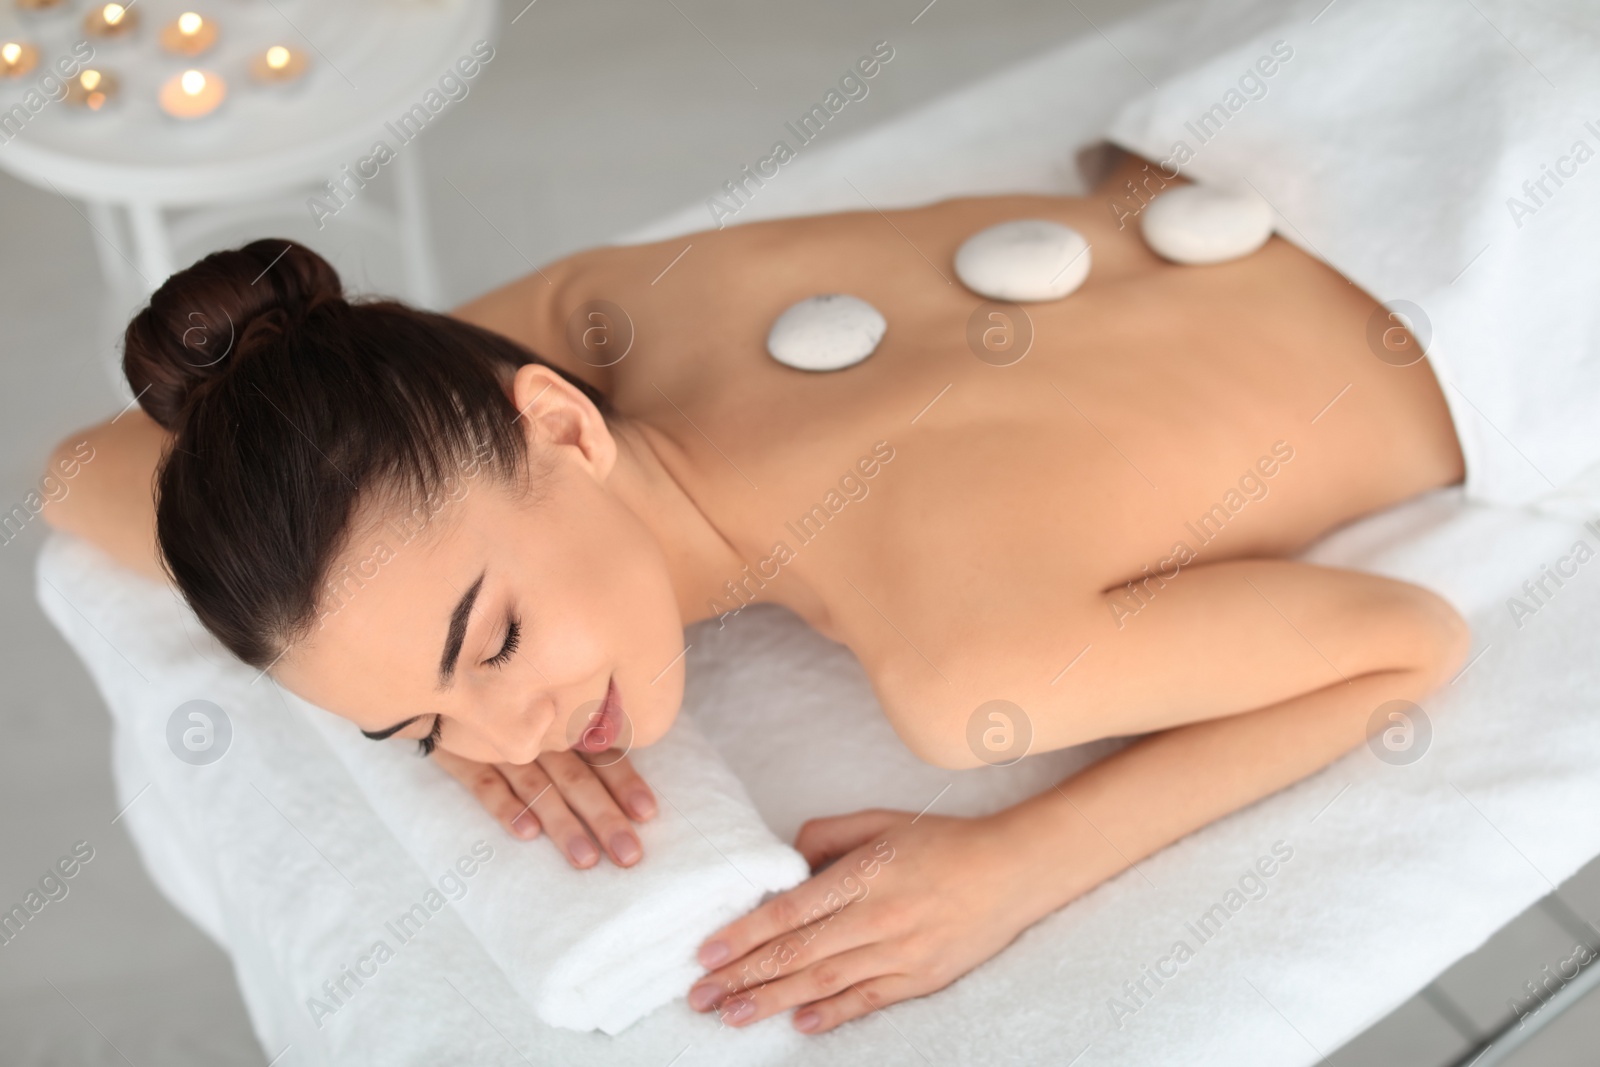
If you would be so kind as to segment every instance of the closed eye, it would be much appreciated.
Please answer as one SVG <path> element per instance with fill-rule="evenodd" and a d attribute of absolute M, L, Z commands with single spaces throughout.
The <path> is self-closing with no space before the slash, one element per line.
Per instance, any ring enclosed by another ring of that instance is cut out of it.
<path fill-rule="evenodd" d="M 440 738 L 442 723 L 442 716 L 435 714 L 433 724 L 428 735 L 418 741 L 419 755 L 426 757 L 432 754 L 435 749 Z"/>
<path fill-rule="evenodd" d="M 508 618 L 505 640 L 500 651 L 484 662 L 485 665 L 498 668 L 508 662 L 517 649 L 519 644 L 521 626 L 520 621 L 514 617 Z"/>

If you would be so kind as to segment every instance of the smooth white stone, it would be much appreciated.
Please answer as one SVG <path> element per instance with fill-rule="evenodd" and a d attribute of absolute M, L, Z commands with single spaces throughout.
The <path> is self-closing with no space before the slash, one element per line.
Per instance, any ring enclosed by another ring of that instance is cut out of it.
<path fill-rule="evenodd" d="M 867 302 L 846 294 L 825 294 L 803 300 L 791 306 L 773 324 L 767 340 L 768 351 L 775 360 L 788 366 L 807 371 L 833 371 L 858 363 L 872 354 L 885 334 L 887 323 L 881 313 Z"/>
<path fill-rule="evenodd" d="M 1251 189 L 1229 190 L 1191 184 L 1166 192 L 1155 199 L 1142 213 L 1141 230 L 1148 247 L 1165 259 L 1185 265 L 1214 264 L 1246 256 L 1260 248 L 1273 233 L 1273 210 L 1269 204 Z"/>
<path fill-rule="evenodd" d="M 1074 229 L 1052 221 L 1037 219 L 1021 219 L 998 224 L 980 231 L 962 244 L 955 257 L 955 271 L 965 286 L 976 293 L 994 300 L 1013 302 L 1037 302 L 1059 300 L 1078 288 L 1089 275 L 1091 256 L 1087 240 Z"/>

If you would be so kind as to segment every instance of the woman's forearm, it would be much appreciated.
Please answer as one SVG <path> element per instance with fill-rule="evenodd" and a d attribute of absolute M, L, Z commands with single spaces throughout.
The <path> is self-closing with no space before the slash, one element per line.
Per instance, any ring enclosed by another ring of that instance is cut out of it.
<path fill-rule="evenodd" d="M 998 815 L 1018 847 L 1029 851 L 1038 862 L 1039 916 L 1061 906 L 1178 839 L 1324 767 L 1365 739 L 1368 720 L 1378 706 L 1393 699 L 1419 701 L 1442 682 L 1440 667 L 1374 672 L 1252 712 L 1183 726 L 1145 738 L 1058 785 Z"/>

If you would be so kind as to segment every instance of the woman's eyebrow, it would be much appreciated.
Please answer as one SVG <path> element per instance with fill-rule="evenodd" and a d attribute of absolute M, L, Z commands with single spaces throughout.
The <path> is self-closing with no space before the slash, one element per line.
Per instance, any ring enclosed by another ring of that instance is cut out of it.
<path fill-rule="evenodd" d="M 485 578 L 485 570 L 463 595 L 452 612 L 439 669 L 439 688 L 445 688 L 450 685 L 464 640 L 468 620 Z M 425 716 L 417 715 L 384 729 L 373 731 L 361 730 L 363 735 L 374 740 L 385 740 Z"/>
<path fill-rule="evenodd" d="M 450 620 L 439 668 L 439 688 L 444 689 L 450 686 L 465 636 L 468 620 L 485 578 L 486 571 L 480 573 L 479 577 L 463 595 L 452 613 Z"/>
<path fill-rule="evenodd" d="M 362 735 L 374 740 L 384 740 L 424 717 L 419 714 L 392 726 L 378 731 L 361 730 Z"/>

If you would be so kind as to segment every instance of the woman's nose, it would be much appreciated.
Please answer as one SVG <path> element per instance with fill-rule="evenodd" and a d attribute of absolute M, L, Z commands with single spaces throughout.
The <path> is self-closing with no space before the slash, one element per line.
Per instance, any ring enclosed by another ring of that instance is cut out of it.
<path fill-rule="evenodd" d="M 536 738 L 532 743 L 495 743 L 500 762 L 516 765 L 524 765 L 533 762 L 541 753 L 542 749 Z"/>
<path fill-rule="evenodd" d="M 553 705 L 547 698 L 541 698 L 514 709 L 497 709 L 488 713 L 478 727 L 480 732 L 499 756 L 500 761 L 511 764 L 525 764 L 533 762 L 545 748 L 545 736 L 548 732 L 553 714 Z"/>

